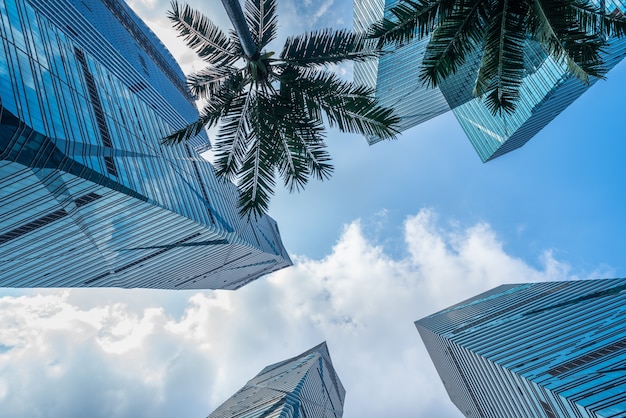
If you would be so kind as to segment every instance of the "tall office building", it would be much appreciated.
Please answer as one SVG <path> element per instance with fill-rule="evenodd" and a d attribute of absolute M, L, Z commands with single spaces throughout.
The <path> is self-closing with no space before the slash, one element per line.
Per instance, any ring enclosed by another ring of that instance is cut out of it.
<path fill-rule="evenodd" d="M 212 166 L 193 149 L 205 149 L 208 141 L 204 132 L 188 145 L 162 146 L 159 138 L 196 119 L 198 115 L 178 64 L 157 38 L 122 0 L 0 0 L 0 287 L 74 287 L 218 288 L 235 289 L 266 273 L 292 264 L 283 246 L 275 223 L 269 216 L 249 221 L 238 216 L 236 187 L 215 177 Z"/>
<path fill-rule="evenodd" d="M 333 367 L 325 342 L 295 357 L 266 367 L 235 394 L 209 415 L 209 418 L 331 418 L 342 418 L 345 391 Z"/>
<path fill-rule="evenodd" d="M 545 417 L 626 417 L 626 279 L 607 279 L 503 285 L 420 320 L 415 323 L 451 400 L 466 417 L 520 418 Z"/>
<path fill-rule="evenodd" d="M 451 110 L 450 106 L 440 89 L 433 89 L 428 87 L 418 79 L 417 64 L 422 62 L 428 40 L 424 39 L 409 43 L 381 56 L 379 59 L 354 63 L 354 82 L 375 89 L 380 105 L 393 108 L 401 119 L 398 128 L 401 132 Z M 398 2 L 396 0 L 354 0 L 354 13 L 353 24 L 355 32 L 365 32 L 375 22 L 383 18 L 385 12 Z M 380 137 L 371 136 L 366 138 L 370 145 L 382 141 Z"/>
<path fill-rule="evenodd" d="M 480 98 L 473 98 L 472 91 L 481 55 L 477 52 L 452 76 L 435 89 L 429 87 L 418 81 L 418 70 L 423 58 L 428 39 L 413 41 L 396 49 L 392 53 L 383 55 L 377 62 L 355 64 L 354 77 L 356 82 L 376 88 L 376 95 L 384 106 L 393 107 L 401 118 L 400 130 L 406 130 L 451 109 L 483 162 L 488 161 L 522 146 L 588 89 L 598 79 L 592 78 L 589 84 L 585 84 L 567 73 L 565 65 L 556 62 L 545 54 L 535 43 L 529 40 L 526 46 L 528 54 L 525 64 L 526 74 L 524 78 L 516 111 L 511 114 L 493 115 Z M 363 30 L 380 18 L 399 0 L 354 0 L 354 30 Z M 626 56 L 626 40 L 613 39 L 605 54 L 606 66 L 609 71 Z M 602 1 L 608 13 L 621 13 L 626 10 L 626 2 L 619 0 Z M 378 142 L 379 138 L 367 138 L 370 144 Z"/>

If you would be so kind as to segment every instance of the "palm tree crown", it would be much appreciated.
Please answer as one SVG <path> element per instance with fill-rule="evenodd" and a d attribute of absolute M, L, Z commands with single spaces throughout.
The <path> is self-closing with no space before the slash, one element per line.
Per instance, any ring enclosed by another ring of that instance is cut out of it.
<path fill-rule="evenodd" d="M 431 37 L 425 51 L 420 77 L 432 86 L 436 86 L 457 70 L 471 54 L 479 51 L 481 59 L 474 87 L 474 96 L 485 97 L 485 102 L 494 114 L 503 111 L 509 113 L 514 111 L 522 79 L 525 74 L 524 61 L 528 40 L 535 42 L 558 62 L 564 64 L 569 72 L 587 84 L 590 76 L 603 78 L 606 71 L 603 66 L 602 52 L 607 45 L 608 37 L 615 36 L 620 37 L 626 35 L 626 19 L 621 11 L 616 8 L 610 13 L 588 0 L 403 0 L 391 9 L 389 18 L 385 18 L 370 27 L 368 36 L 378 39 L 380 46 L 390 43 L 400 45 L 415 38 Z"/>
<path fill-rule="evenodd" d="M 266 211 L 275 185 L 275 175 L 280 175 L 289 191 L 300 190 L 312 175 L 321 180 L 329 177 L 333 170 L 326 147 L 324 121 L 342 131 L 391 138 L 398 132 L 393 127 L 398 121 L 391 110 L 378 106 L 372 90 L 344 81 L 327 69 L 329 65 L 368 59 L 377 56 L 377 50 L 364 36 L 344 31 L 322 30 L 288 38 L 279 56 L 264 49 L 276 36 L 276 0 L 245 0 L 245 25 L 237 24 L 231 16 L 237 30 L 228 36 L 200 12 L 174 2 L 168 17 L 188 45 L 208 64 L 206 68 L 189 76 L 188 81 L 193 93 L 206 102 L 197 121 L 165 138 L 170 143 L 184 141 L 196 135 L 205 127 L 219 126 L 214 145 L 216 173 L 236 182 L 240 190 L 240 210 L 242 214 L 259 215 Z M 238 0 L 223 0 L 238 13 L 242 14 Z"/>

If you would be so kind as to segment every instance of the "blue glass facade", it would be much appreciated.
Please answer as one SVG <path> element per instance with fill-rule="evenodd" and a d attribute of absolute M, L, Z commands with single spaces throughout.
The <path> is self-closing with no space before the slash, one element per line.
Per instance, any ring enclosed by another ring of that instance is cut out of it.
<path fill-rule="evenodd" d="M 420 320 L 415 323 L 451 399 L 464 415 L 470 417 L 626 417 L 626 279 L 608 279 L 503 285 Z"/>
<path fill-rule="evenodd" d="M 295 357 L 266 367 L 235 394 L 209 415 L 209 418 L 233 418 L 238 417 L 259 418 L 341 418 L 343 414 L 343 406 L 345 395 L 345 390 L 333 367 L 326 343 L 323 343 Z"/>
<path fill-rule="evenodd" d="M 451 109 L 483 162 L 488 161 L 522 146 L 598 80 L 592 77 L 590 84 L 586 84 L 567 74 L 566 67 L 547 56 L 532 42 L 527 43 L 526 75 L 523 82 L 516 111 L 511 114 L 493 115 L 480 98 L 473 98 L 471 89 L 475 81 L 480 55 L 468 59 L 466 64 L 438 88 L 432 89 L 419 82 L 417 76 L 428 40 L 411 42 L 380 58 L 376 63 L 355 64 L 355 81 L 376 88 L 376 95 L 384 106 L 394 107 L 401 118 L 400 130 L 406 130 Z M 356 29 L 364 29 L 384 15 L 384 10 L 389 10 L 398 0 L 354 0 L 355 5 L 354 24 Z M 607 70 L 612 68 L 626 56 L 626 40 L 612 40 L 605 56 Z M 626 11 L 626 3 L 621 0 L 602 1 L 609 14 L 616 9 Z M 379 138 L 367 138 L 370 144 L 378 142 Z"/>
<path fill-rule="evenodd" d="M 396 49 L 393 53 L 384 54 L 378 59 L 354 64 L 354 82 L 376 89 L 376 96 L 379 100 L 381 106 L 393 108 L 400 119 L 397 129 L 403 131 L 426 121 L 451 109 L 440 89 L 430 89 L 418 79 L 418 64 L 422 61 L 427 40 L 422 40 L 409 43 Z M 386 11 L 396 4 L 398 0 L 354 0 L 354 31 L 365 31 L 372 24 L 383 17 Z M 370 145 L 382 140 L 377 137 L 367 137 Z"/>
<path fill-rule="evenodd" d="M 236 187 L 215 177 L 212 166 L 196 152 L 207 147 L 208 140 L 204 132 L 187 145 L 162 146 L 159 139 L 198 117 L 179 66 L 158 39 L 121 0 L 0 0 L 0 287 L 26 287 L 106 286 L 168 288 L 236 288 L 264 274 L 292 264 L 283 246 L 275 223 L 269 216 L 249 221 L 238 216 Z"/>
<path fill-rule="evenodd" d="M 484 104 L 481 99 L 474 99 L 453 107 L 453 112 L 483 162 L 488 161 L 523 146 L 527 142 L 579 97 L 599 79 L 591 77 L 589 85 L 584 83 L 567 73 L 565 66 L 546 56 L 536 46 L 529 42 L 527 48 L 531 56 L 526 66 L 527 71 L 520 93 L 520 98 L 515 111 L 511 114 L 494 115 Z M 619 63 L 626 55 L 626 40 L 620 39 L 612 41 L 605 55 L 606 66 L 609 70 Z M 626 4 L 619 2 L 619 7 L 626 11 Z M 615 8 L 615 2 L 609 6 Z"/>

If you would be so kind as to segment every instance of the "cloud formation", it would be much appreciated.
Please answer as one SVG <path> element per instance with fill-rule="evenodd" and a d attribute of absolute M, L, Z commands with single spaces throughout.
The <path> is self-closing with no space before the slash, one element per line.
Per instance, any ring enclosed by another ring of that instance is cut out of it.
<path fill-rule="evenodd" d="M 346 226 L 330 255 L 318 260 L 295 256 L 295 266 L 255 282 L 237 291 L 175 292 L 106 290 L 47 291 L 43 293 L 0 297 L 0 407 L 3 417 L 137 417 L 205 416 L 268 364 L 297 354 L 326 339 L 334 364 L 347 390 L 344 418 L 461 416 L 451 405 L 414 327 L 415 320 L 502 283 L 565 279 L 569 268 L 546 253 L 540 271 L 506 253 L 489 225 L 480 224 L 465 228 L 450 225 L 442 227 L 432 211 L 424 209 L 404 223 L 404 255 L 394 257 L 370 239 L 358 220 Z"/>

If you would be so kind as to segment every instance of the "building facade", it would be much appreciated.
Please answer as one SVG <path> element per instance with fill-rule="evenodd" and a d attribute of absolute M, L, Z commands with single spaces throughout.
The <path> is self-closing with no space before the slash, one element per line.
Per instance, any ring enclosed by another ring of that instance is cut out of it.
<path fill-rule="evenodd" d="M 503 285 L 420 320 L 415 323 L 451 400 L 466 417 L 518 417 L 522 418 L 589 417 L 626 417 L 626 279 L 607 279 Z"/>
<path fill-rule="evenodd" d="M 383 106 L 393 107 L 401 118 L 400 130 L 404 131 L 451 109 L 483 162 L 488 161 L 522 146 L 588 89 L 598 80 L 593 77 L 587 85 L 567 73 L 565 65 L 556 62 L 548 56 L 532 41 L 527 42 L 527 59 L 525 65 L 526 74 L 523 81 L 516 110 L 511 114 L 494 115 L 485 105 L 481 98 L 473 98 L 472 89 L 481 57 L 478 53 L 468 59 L 466 64 L 437 88 L 431 88 L 418 80 L 419 66 L 423 59 L 428 38 L 410 42 L 380 57 L 377 62 L 355 64 L 354 77 L 356 82 L 375 88 L 377 97 Z M 381 19 L 386 11 L 396 4 L 398 0 L 354 0 L 354 30 L 364 30 L 375 21 Z M 609 71 L 626 56 L 626 40 L 611 40 L 605 55 L 606 66 Z M 602 2 L 609 13 L 619 13 L 626 10 L 626 3 L 622 0 L 608 0 Z M 367 138 L 370 144 L 378 142 L 379 138 Z"/>
<path fill-rule="evenodd" d="M 441 90 L 437 88 L 430 88 L 417 78 L 417 64 L 422 62 L 428 39 L 411 42 L 383 55 L 377 59 L 354 63 L 354 82 L 375 89 L 377 98 L 381 106 L 393 108 L 400 119 L 397 129 L 403 131 L 451 110 Z M 354 12 L 353 27 L 356 32 L 365 32 L 371 24 L 383 18 L 385 12 L 398 2 L 397 0 L 354 0 Z M 382 141 L 379 137 L 371 136 L 366 138 L 370 145 Z"/>
<path fill-rule="evenodd" d="M 162 146 L 160 138 L 196 119 L 198 115 L 178 64 L 158 39 L 122 0 L 0 0 L 0 287 L 135 287 L 181 289 L 186 288 L 236 289 L 261 275 L 291 265 L 274 221 L 269 217 L 247 220 L 238 215 L 236 186 L 217 178 L 211 165 L 195 151 L 207 148 L 208 139 L 203 132 L 189 144 Z"/>
<path fill-rule="evenodd" d="M 209 418 L 340 418 L 343 414 L 343 406 L 345 395 L 345 390 L 334 369 L 326 343 L 325 342 L 295 357 L 266 367 L 241 389 L 209 415 Z"/>

